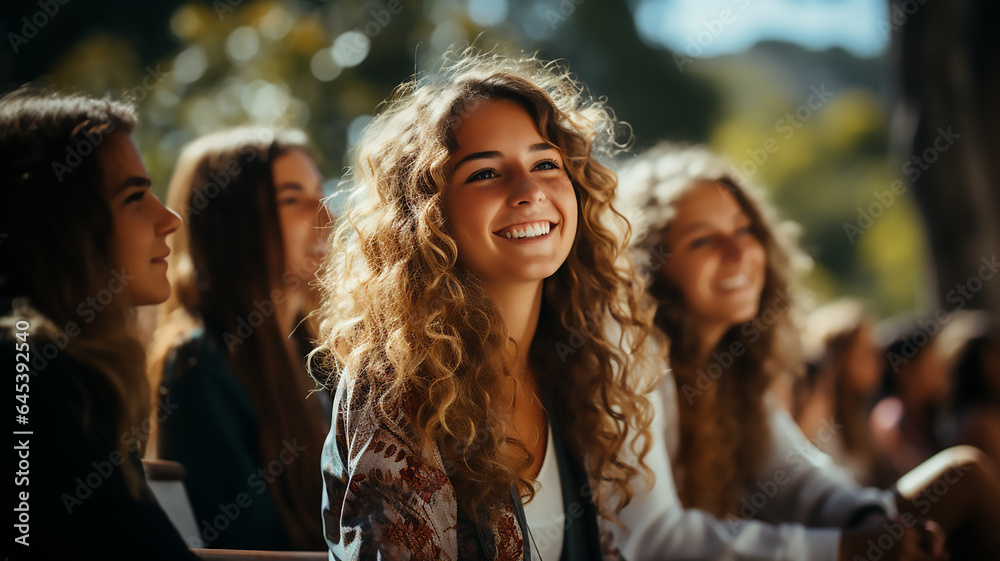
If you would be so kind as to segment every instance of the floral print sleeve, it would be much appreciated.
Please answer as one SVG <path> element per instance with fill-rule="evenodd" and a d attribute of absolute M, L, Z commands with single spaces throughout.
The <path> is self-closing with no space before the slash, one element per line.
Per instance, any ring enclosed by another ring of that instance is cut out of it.
<path fill-rule="evenodd" d="M 405 422 L 391 423 L 376 421 L 374 415 L 353 407 L 342 388 L 338 388 L 333 421 L 323 452 L 323 472 L 325 491 L 323 510 L 326 540 L 334 558 L 349 560 L 385 559 L 398 560 L 457 560 L 459 556 L 456 530 L 457 510 L 454 489 L 444 471 L 440 455 L 434 445 L 425 450 L 414 450 L 415 437 Z"/>

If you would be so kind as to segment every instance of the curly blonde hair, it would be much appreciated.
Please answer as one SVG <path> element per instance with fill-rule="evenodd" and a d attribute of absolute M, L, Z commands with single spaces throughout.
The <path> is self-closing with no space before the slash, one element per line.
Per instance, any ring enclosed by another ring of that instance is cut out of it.
<path fill-rule="evenodd" d="M 332 242 L 332 256 L 320 277 L 323 293 L 318 354 L 331 372 L 339 372 L 341 386 L 369 388 L 362 403 L 381 420 L 393 423 L 396 407 L 412 404 L 413 430 L 423 445 L 436 443 L 456 491 L 459 507 L 473 519 L 508 499 L 512 483 L 529 501 L 535 490 L 524 472 L 532 457 L 519 445 L 524 461 L 512 466 L 507 446 L 520 444 L 504 438 L 505 415 L 495 398 L 503 381 L 510 378 L 510 336 L 497 308 L 473 273 L 458 265 L 458 249 L 442 206 L 443 195 L 449 184 L 445 167 L 455 148 L 455 130 L 481 102 L 513 99 L 529 112 L 543 138 L 560 149 L 578 199 L 578 231 L 570 255 L 554 275 L 545 280 L 542 312 L 528 355 L 538 373 L 543 400 L 562 429 L 572 455 L 586 467 L 592 481 L 604 481 L 621 494 L 619 508 L 633 496 L 630 482 L 644 466 L 651 410 L 645 395 L 654 384 L 640 349 L 655 340 L 652 311 L 627 255 L 628 224 L 612 206 L 617 184 L 616 175 L 597 160 L 597 153 L 609 154 L 621 148 L 614 138 L 616 120 L 602 102 L 590 99 L 565 69 L 533 57 L 516 60 L 467 51 L 450 57 L 439 73 L 403 83 L 360 139 L 353 173 L 354 193 Z M 613 519 L 599 489 L 593 489 L 600 514 Z M 574 388 L 554 400 L 557 385 Z M 639 466 L 624 457 L 639 457 Z M 583 330 L 588 337 L 571 338 Z"/>
<path fill-rule="evenodd" d="M 790 310 L 790 288 L 794 270 L 808 266 L 809 260 L 796 248 L 797 225 L 779 220 L 756 189 L 730 164 L 703 147 L 683 147 L 663 143 L 629 163 L 620 171 L 621 203 L 637 232 L 631 246 L 636 260 L 642 264 L 649 291 L 658 304 L 656 323 L 671 338 L 670 362 L 678 392 L 680 443 L 676 472 L 680 498 L 686 507 L 703 509 L 720 517 L 734 512 L 737 501 L 748 484 L 752 485 L 770 444 L 764 397 L 773 380 L 790 373 L 801 373 L 802 365 L 796 328 Z M 706 181 L 714 182 L 731 192 L 751 221 L 751 230 L 764 247 L 766 256 L 765 279 L 756 316 L 748 323 L 730 328 L 714 349 L 713 357 L 727 357 L 733 361 L 725 366 L 731 374 L 716 375 L 709 364 L 698 363 L 699 342 L 682 294 L 659 269 L 669 257 L 669 248 L 663 248 L 665 236 L 676 214 L 676 203 L 695 186 Z M 746 351 L 737 356 L 729 351 L 738 343 Z"/>

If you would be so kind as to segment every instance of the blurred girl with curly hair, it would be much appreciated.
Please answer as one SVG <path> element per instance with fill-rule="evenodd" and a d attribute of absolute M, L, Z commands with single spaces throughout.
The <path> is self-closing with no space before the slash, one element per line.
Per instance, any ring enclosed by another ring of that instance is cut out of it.
<path fill-rule="evenodd" d="M 845 560 L 860 557 L 892 559 L 941 559 L 944 535 L 958 536 L 949 543 L 995 553 L 999 545 L 994 530 L 1000 521 L 1000 489 L 994 465 L 973 447 L 949 449 L 899 480 L 893 492 L 861 487 L 806 440 L 776 395 L 774 383 L 803 369 L 799 337 L 793 315 L 799 303 L 792 289 L 793 272 L 808 261 L 794 245 L 795 225 L 781 221 L 737 170 L 704 148 L 660 145 L 629 164 L 620 175 L 622 205 L 636 226 L 633 248 L 648 274 L 645 280 L 658 304 L 656 323 L 670 337 L 670 374 L 662 379 L 652 449 L 646 461 L 657 477 L 655 487 L 620 513 L 627 529 L 623 551 L 629 559 L 720 559 Z M 925 496 L 943 480 L 948 492 Z"/>
<path fill-rule="evenodd" d="M 644 457 L 651 409 L 645 395 L 653 384 L 634 372 L 649 372 L 639 351 L 654 341 L 651 310 L 626 255 L 628 225 L 612 205 L 617 178 L 597 157 L 615 151 L 613 115 L 602 103 L 587 98 L 565 69 L 533 59 L 514 60 L 465 52 L 435 75 L 403 83 L 362 136 L 353 170 L 354 195 L 333 241 L 332 257 L 321 277 L 324 289 L 319 354 L 335 374 L 334 417 L 323 458 L 326 538 L 334 557 L 350 559 L 598 559 L 614 553 L 600 528 L 633 496 L 633 479 L 646 473 L 641 463 L 625 460 Z"/>

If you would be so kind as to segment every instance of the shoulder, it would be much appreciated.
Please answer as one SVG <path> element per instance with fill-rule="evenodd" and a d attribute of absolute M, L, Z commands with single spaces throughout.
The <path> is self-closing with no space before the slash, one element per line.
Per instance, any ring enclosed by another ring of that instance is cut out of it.
<path fill-rule="evenodd" d="M 164 361 L 162 385 L 169 389 L 194 383 L 200 384 L 209 383 L 234 383 L 235 379 L 219 342 L 202 328 L 194 328 L 183 334 L 168 352 Z"/>
<path fill-rule="evenodd" d="M 376 552 L 389 553 L 415 552 L 414 558 L 452 558 L 456 547 L 457 505 L 455 492 L 436 446 L 423 441 L 414 429 L 414 420 L 406 407 L 395 408 L 393 416 L 376 414 L 370 400 L 370 388 L 354 387 L 342 379 L 338 385 L 334 405 L 334 420 L 323 454 L 323 471 L 326 493 L 324 508 L 327 538 L 334 551 L 353 559 L 358 551 L 362 557 Z"/>
<path fill-rule="evenodd" d="M 387 467 L 395 465 L 423 463 L 432 466 L 441 466 L 440 455 L 433 443 L 426 442 L 417 426 L 416 409 L 411 399 L 404 399 L 388 413 L 378 411 L 377 401 L 379 397 L 374 392 L 369 384 L 354 384 L 342 377 L 338 383 L 334 397 L 331 435 L 336 437 L 329 444 L 338 455 L 358 468 L 371 467 Z"/>
<path fill-rule="evenodd" d="M 224 351 L 213 338 L 199 328 L 188 333 L 168 352 L 164 361 L 160 391 L 176 410 L 163 425 L 168 431 L 176 429 L 181 419 L 190 419 L 194 424 L 190 429 L 202 431 L 208 427 L 196 425 L 207 416 L 215 420 L 216 428 L 223 425 L 230 427 L 249 426 L 257 422 L 255 408 L 248 392 L 229 365 Z"/>

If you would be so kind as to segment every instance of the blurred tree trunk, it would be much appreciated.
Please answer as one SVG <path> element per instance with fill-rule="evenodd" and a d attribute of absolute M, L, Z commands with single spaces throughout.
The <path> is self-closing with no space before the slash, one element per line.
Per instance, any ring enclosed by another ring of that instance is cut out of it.
<path fill-rule="evenodd" d="M 893 120 L 893 149 L 904 163 L 901 171 L 909 183 L 926 226 L 934 284 L 932 306 L 949 311 L 964 308 L 988 309 L 995 325 L 1000 325 L 1000 273 L 997 260 L 1000 256 L 1000 73 L 1000 37 L 995 26 L 1000 17 L 1000 3 L 995 0 L 889 0 L 893 61 L 900 99 Z"/>

